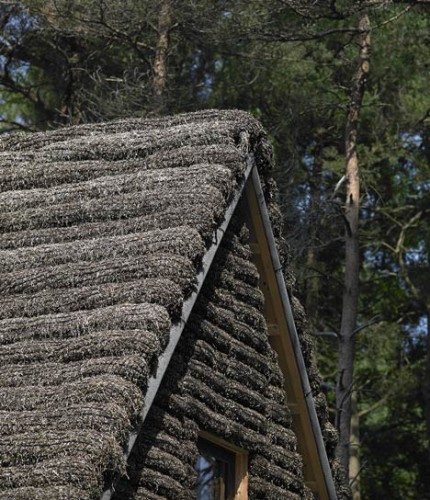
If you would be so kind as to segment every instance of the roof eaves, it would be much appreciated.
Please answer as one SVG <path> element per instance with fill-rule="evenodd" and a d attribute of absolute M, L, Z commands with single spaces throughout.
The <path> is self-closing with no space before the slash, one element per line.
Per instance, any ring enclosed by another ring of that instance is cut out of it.
<path fill-rule="evenodd" d="M 287 323 L 300 376 L 302 386 L 315 440 L 327 490 L 330 500 L 336 500 L 337 496 L 319 422 L 317 416 L 307 372 L 301 349 L 300 343 L 293 316 L 289 298 L 273 233 L 268 210 L 266 204 L 257 168 L 253 168 L 251 175 L 251 181 L 255 191 L 267 241 L 273 266 L 275 272 L 277 284 L 283 307 L 285 318 Z"/>
<path fill-rule="evenodd" d="M 124 451 L 126 459 L 130 456 L 138 436 L 143 426 L 144 422 L 153 403 L 165 373 L 190 315 L 201 290 L 206 277 L 228 226 L 246 186 L 248 179 L 253 171 L 256 171 L 254 155 L 248 152 L 246 159 L 246 168 L 243 177 L 240 181 L 232 200 L 226 210 L 224 219 L 222 223 L 214 232 L 211 246 L 207 250 L 203 256 L 201 268 L 196 277 L 196 284 L 195 289 L 191 295 L 184 301 L 180 320 L 171 327 L 170 332 L 170 339 L 166 348 L 159 358 L 156 374 L 150 378 L 144 400 L 143 408 L 139 416 L 138 422 L 129 434 L 129 438 Z M 110 480 L 111 484 L 106 486 L 101 496 L 101 500 L 111 500 L 115 491 L 115 485 L 120 477 L 116 476 Z"/>

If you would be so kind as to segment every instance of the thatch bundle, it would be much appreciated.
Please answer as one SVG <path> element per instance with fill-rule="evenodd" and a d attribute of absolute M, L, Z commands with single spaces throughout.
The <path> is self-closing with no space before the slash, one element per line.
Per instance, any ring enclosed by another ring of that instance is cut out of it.
<path fill-rule="evenodd" d="M 234 174 L 239 173 L 238 163 L 240 164 L 242 154 L 235 145 L 225 145 L 221 148 L 217 144 L 203 145 L 198 148 L 187 145 L 180 146 L 172 150 L 161 150 L 145 156 L 112 162 L 97 160 L 77 161 L 53 161 L 45 152 L 45 164 L 39 163 L 35 154 L 18 151 L 11 154 L 0 153 L 3 169 L 0 173 L 0 181 L 4 191 L 15 189 L 36 188 L 45 188 L 58 185 L 65 182 L 74 183 L 89 181 L 98 177 L 112 176 L 119 172 L 128 173 L 133 173 L 152 170 L 156 173 L 162 170 L 191 167 L 196 164 L 212 163 L 225 166 Z"/>
<path fill-rule="evenodd" d="M 164 313 L 169 312 L 172 317 L 177 317 L 183 302 L 183 293 L 179 285 L 168 279 L 149 278 L 118 283 L 107 283 L 100 285 L 84 286 L 72 289 L 52 289 L 48 291 L 44 290 L 33 294 L 16 294 L 4 299 L 0 313 L 0 318 L 21 317 L 38 317 L 42 315 L 50 315 L 45 320 L 47 324 L 58 321 L 58 316 L 51 314 L 77 311 L 81 311 L 84 315 L 86 310 L 100 310 L 101 308 L 111 310 L 106 307 L 118 304 L 118 313 L 120 313 L 122 305 L 127 303 L 144 304 L 157 304 L 163 306 Z M 4 325 L 8 325 L 10 320 L 0 321 L 0 336 Z"/>
<path fill-rule="evenodd" d="M 39 267 L 57 266 L 61 264 L 66 264 L 76 263 L 80 261 L 95 262 L 107 259 L 130 258 L 155 254 L 173 254 L 193 258 L 199 257 L 203 254 L 204 250 L 198 231 L 185 226 L 176 228 L 135 233 L 122 236 L 114 236 L 88 240 L 74 241 L 69 243 L 42 245 L 33 247 L 0 252 L 0 266 L 4 272 L 10 272 Z"/>
<path fill-rule="evenodd" d="M 120 305 L 94 309 L 77 311 L 69 314 L 53 314 L 44 316 L 8 318 L 0 321 L 0 338 L 2 345 L 33 340 L 57 339 L 75 337 L 80 337 L 111 328 L 125 329 L 145 329 L 156 332 L 159 337 L 170 330 L 170 319 L 165 307 L 159 305 L 145 303 L 135 304 L 125 303 Z"/>
<path fill-rule="evenodd" d="M 195 203 L 192 211 L 184 212 L 183 206 L 168 206 L 164 212 L 143 216 L 131 217 L 127 219 L 111 220 L 97 222 L 83 223 L 76 226 L 17 231 L 12 233 L 0 234 L 0 249 L 11 249 L 48 244 L 72 242 L 76 240 L 87 240 L 105 237 L 112 237 L 144 232 L 156 229 L 163 229 L 186 225 L 196 229 L 206 241 L 208 236 L 212 236 L 212 232 L 214 228 L 214 210 L 209 200 L 206 204 Z"/>
<path fill-rule="evenodd" d="M 141 392 L 134 384 L 118 376 L 107 375 L 85 379 L 74 382 L 66 382 L 61 385 L 59 392 L 59 386 L 34 386 L 31 391 L 25 387 L 0 388 L 0 411 L 4 412 L 2 417 L 5 422 L 8 418 L 8 414 L 12 415 L 16 412 L 33 411 L 50 412 L 54 409 L 64 408 L 68 410 L 75 406 L 76 410 L 75 414 L 70 411 L 69 415 L 73 421 L 73 416 L 78 414 L 79 405 L 85 406 L 92 405 L 102 408 L 112 402 L 125 410 L 129 416 L 134 417 L 140 408 L 141 402 Z M 41 414 L 32 424 L 45 426 L 44 418 Z"/>
<path fill-rule="evenodd" d="M 82 261 L 71 264 L 66 264 L 6 273 L 0 276 L 0 294 L 7 295 L 41 292 L 47 289 L 59 289 L 83 287 L 98 285 L 102 286 L 108 283 L 121 283 L 143 278 L 168 279 L 182 287 L 185 292 L 189 292 L 192 288 L 195 275 L 195 269 L 190 260 L 184 257 L 170 254 L 152 254 L 128 259 L 105 259 L 95 262 Z"/>

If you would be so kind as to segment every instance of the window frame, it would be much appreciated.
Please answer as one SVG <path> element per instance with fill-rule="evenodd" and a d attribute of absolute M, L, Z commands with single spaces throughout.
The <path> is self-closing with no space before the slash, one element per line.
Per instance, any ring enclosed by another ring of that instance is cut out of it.
<path fill-rule="evenodd" d="M 248 500 L 248 452 L 245 450 L 223 439 L 204 431 L 200 431 L 198 434 L 198 438 L 207 442 L 208 444 L 220 449 L 220 453 L 226 451 L 234 455 L 234 464 L 235 468 L 234 479 L 234 500 Z"/>

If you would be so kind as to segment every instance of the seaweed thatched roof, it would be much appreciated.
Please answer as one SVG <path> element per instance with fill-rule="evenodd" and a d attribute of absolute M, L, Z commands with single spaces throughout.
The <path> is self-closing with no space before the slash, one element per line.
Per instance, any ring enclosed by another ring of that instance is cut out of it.
<path fill-rule="evenodd" d="M 174 350 L 173 335 L 179 333 L 188 316 L 183 313 L 197 294 L 217 246 L 217 238 L 226 228 L 227 213 L 231 215 L 250 169 L 250 157 L 264 178 L 271 165 L 271 151 L 260 124 L 246 113 L 235 111 L 209 111 L 153 120 L 133 119 L 103 124 L 86 125 L 42 133 L 12 136 L 0 142 L 0 433 L 0 499 L 63 499 L 98 498 L 111 477 L 125 473 L 127 456 L 158 386 L 153 384 Z M 319 385 L 304 332 L 302 346 L 326 444 L 333 448 L 324 400 L 318 399 Z M 295 302 L 301 330 L 307 330 L 299 308 Z"/>
<path fill-rule="evenodd" d="M 158 359 L 168 343 L 171 326 L 179 320 L 184 300 L 192 294 L 202 259 L 245 173 L 247 152 L 252 149 L 264 168 L 268 151 L 260 125 L 246 113 L 210 111 L 157 120 L 129 120 L 5 138 L 0 145 L 0 272 L 0 413 L 1 453 L 0 494 L 1 498 L 89 498 L 100 493 L 106 473 L 126 470 L 123 449 L 130 429 L 141 411 L 148 380 L 155 372 Z"/>

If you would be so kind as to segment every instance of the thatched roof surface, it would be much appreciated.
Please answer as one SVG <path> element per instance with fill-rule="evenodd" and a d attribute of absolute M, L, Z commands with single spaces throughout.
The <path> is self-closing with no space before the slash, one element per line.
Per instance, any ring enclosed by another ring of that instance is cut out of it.
<path fill-rule="evenodd" d="M 171 324 L 178 319 L 182 304 L 192 291 L 200 261 L 245 169 L 245 155 L 250 147 L 260 159 L 268 154 L 259 124 L 248 115 L 240 112 L 204 112 L 157 120 L 128 120 L 107 124 L 83 126 L 4 139 L 0 145 L 0 354 L 2 361 L 0 369 L 0 497 L 10 499 L 33 498 L 49 499 L 98 497 L 106 473 L 126 470 L 122 448 L 132 425 L 142 407 L 146 384 L 156 367 L 158 357 L 168 342 Z M 248 282 L 237 293 L 253 296 Z M 248 315 L 247 307 L 238 307 L 238 314 Z M 251 389 L 242 398 L 254 398 Z M 240 272 L 248 273 L 245 263 Z"/>

